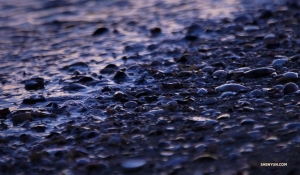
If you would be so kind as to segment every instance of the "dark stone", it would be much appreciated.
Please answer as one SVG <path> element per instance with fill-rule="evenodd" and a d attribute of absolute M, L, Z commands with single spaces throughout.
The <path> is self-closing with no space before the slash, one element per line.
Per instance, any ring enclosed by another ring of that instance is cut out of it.
<path fill-rule="evenodd" d="M 91 35 L 94 36 L 100 36 L 105 34 L 109 32 L 109 30 L 107 28 L 103 27 L 99 28 Z"/>
<path fill-rule="evenodd" d="M 6 119 L 6 117 L 9 113 L 10 115 L 10 111 L 9 108 L 2 108 L 4 109 L 0 109 L 0 119 Z"/>
<path fill-rule="evenodd" d="M 36 77 L 38 78 L 33 78 L 29 80 L 26 81 L 25 85 L 25 89 L 28 90 L 36 90 L 43 89 L 44 87 L 44 79 L 42 78 Z"/>
<path fill-rule="evenodd" d="M 34 95 L 29 98 L 27 98 L 23 100 L 23 104 L 34 104 L 40 102 L 45 102 L 46 100 L 46 98 L 42 95 Z"/>
<path fill-rule="evenodd" d="M 152 36 L 159 36 L 157 35 L 161 34 L 161 32 L 162 32 L 160 28 L 154 28 L 150 30 Z"/>

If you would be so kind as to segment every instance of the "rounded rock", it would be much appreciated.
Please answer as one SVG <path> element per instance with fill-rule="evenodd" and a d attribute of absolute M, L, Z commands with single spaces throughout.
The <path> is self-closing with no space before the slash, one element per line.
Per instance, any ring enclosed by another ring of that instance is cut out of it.
<path fill-rule="evenodd" d="M 124 168 L 126 170 L 135 170 L 143 167 L 147 162 L 148 161 L 142 158 L 133 158 L 131 159 L 126 160 L 121 163 L 122 168 Z"/>
<path fill-rule="evenodd" d="M 32 116 L 29 114 L 25 113 L 21 113 L 19 114 L 13 115 L 12 118 L 13 125 L 17 125 L 22 123 L 27 120 L 32 121 Z"/>
<path fill-rule="evenodd" d="M 224 84 L 215 88 L 218 92 L 224 92 L 228 91 L 235 92 L 243 92 L 248 91 L 251 89 L 249 88 L 239 84 L 231 83 L 229 84 Z"/>
<path fill-rule="evenodd" d="M 299 90 L 299 88 L 295 83 L 289 82 L 291 83 L 288 83 L 284 86 L 283 91 L 284 94 L 287 94 L 297 92 L 295 91 Z"/>
<path fill-rule="evenodd" d="M 124 105 L 124 107 L 129 108 L 133 108 L 137 106 L 138 104 L 134 101 L 128 101 L 130 102 L 126 102 Z"/>

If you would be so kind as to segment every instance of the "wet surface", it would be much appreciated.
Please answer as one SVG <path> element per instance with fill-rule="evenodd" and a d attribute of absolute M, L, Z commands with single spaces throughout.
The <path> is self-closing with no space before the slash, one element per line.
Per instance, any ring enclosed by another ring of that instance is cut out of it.
<path fill-rule="evenodd" d="M 299 38 L 300 4 L 296 1 L 279 2 L 255 1 L 250 5 L 245 1 L 218 0 L 207 2 L 190 0 L 186 1 L 79 1 L 41 1 L 33 0 L 19 1 L 0 1 L 0 141 L 2 158 L 0 162 L 0 170 L 2 174 L 143 174 L 259 174 L 299 174 L 299 107 Z M 288 163 L 288 167 L 259 167 L 262 162 Z"/>

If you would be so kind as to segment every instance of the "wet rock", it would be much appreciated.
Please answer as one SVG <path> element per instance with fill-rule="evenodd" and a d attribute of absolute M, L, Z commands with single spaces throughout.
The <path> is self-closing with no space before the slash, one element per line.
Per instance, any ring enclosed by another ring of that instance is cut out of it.
<path fill-rule="evenodd" d="M 109 30 L 107 28 L 103 27 L 99 28 L 91 35 L 94 36 L 100 36 L 105 34 L 109 32 Z"/>
<path fill-rule="evenodd" d="M 283 74 L 282 77 L 278 78 L 277 81 L 278 82 L 284 83 L 288 82 L 292 82 L 298 80 L 298 74 L 294 72 L 287 72 Z"/>
<path fill-rule="evenodd" d="M 295 83 L 289 82 L 291 83 L 288 83 L 284 86 L 283 91 L 284 94 L 287 94 L 297 92 L 295 91 L 299 90 L 299 88 Z"/>
<path fill-rule="evenodd" d="M 150 30 L 152 36 L 156 36 L 160 35 L 162 31 L 161 30 L 160 28 L 154 28 Z"/>
<path fill-rule="evenodd" d="M 244 74 L 244 76 L 248 78 L 259 78 L 264 77 L 270 75 L 274 72 L 275 72 L 275 69 L 264 67 L 260 67 L 262 68 L 258 68 L 247 71 Z"/>
<path fill-rule="evenodd" d="M 216 71 L 212 74 L 213 78 L 219 79 L 222 78 L 227 77 L 228 73 L 227 71 L 222 70 L 218 70 Z"/>
<path fill-rule="evenodd" d="M 173 100 L 171 101 L 169 101 L 164 107 L 165 109 L 175 111 L 177 109 L 178 105 L 177 101 Z"/>
<path fill-rule="evenodd" d="M 74 71 L 81 72 L 78 70 L 84 70 L 88 68 L 89 67 L 86 63 L 82 62 L 77 62 L 70 65 L 66 66 L 65 66 L 61 69 L 63 70 Z"/>
<path fill-rule="evenodd" d="M 115 92 L 115 94 L 113 95 L 113 99 L 116 100 L 120 101 L 126 99 L 127 95 L 121 91 L 119 91 Z"/>
<path fill-rule="evenodd" d="M 260 29 L 258 28 L 260 27 L 253 25 L 247 25 L 249 26 L 245 26 L 244 29 L 245 32 L 254 32 Z"/>
<path fill-rule="evenodd" d="M 31 130 L 38 132 L 45 132 L 45 131 L 47 127 L 46 126 L 42 124 L 37 124 L 39 125 L 33 125 L 35 126 L 31 127 Z"/>
<path fill-rule="evenodd" d="M 243 14 L 239 16 L 234 19 L 234 22 L 237 23 L 246 24 L 246 23 L 250 24 L 253 23 L 253 17 L 251 15 L 247 14 Z"/>
<path fill-rule="evenodd" d="M 243 125 L 252 125 L 256 123 L 256 121 L 252 119 L 246 119 L 242 120 L 240 124 Z"/>
<path fill-rule="evenodd" d="M 218 116 L 217 119 L 218 120 L 229 119 L 230 117 L 230 115 L 228 114 L 222 114 Z"/>
<path fill-rule="evenodd" d="M 298 61 L 299 63 L 300 59 L 300 54 L 295 54 L 297 55 L 294 55 L 290 57 L 289 56 L 289 60 L 294 61 Z"/>
<path fill-rule="evenodd" d="M 30 97 L 23 100 L 23 104 L 34 104 L 40 102 L 45 102 L 46 100 L 46 98 L 42 95 L 34 95 L 30 96 Z"/>
<path fill-rule="evenodd" d="M 249 97 L 253 97 L 258 98 L 263 96 L 264 95 L 262 91 L 257 89 L 254 90 L 249 93 Z"/>
<path fill-rule="evenodd" d="M 33 78 L 29 80 L 28 79 L 25 83 L 25 89 L 28 90 L 36 90 L 43 89 L 44 87 L 44 79 L 42 78 L 36 77 L 38 78 Z"/>
<path fill-rule="evenodd" d="M 181 165 L 182 164 L 187 162 L 189 160 L 185 157 L 174 157 L 176 158 L 172 158 L 166 162 L 163 166 L 163 167 L 168 168 L 169 168 Z"/>
<path fill-rule="evenodd" d="M 26 113 L 18 113 L 20 114 L 16 114 L 12 116 L 12 119 L 13 125 L 17 125 L 22 123 L 27 120 L 32 121 L 32 119 L 33 119 L 31 115 Z"/>
<path fill-rule="evenodd" d="M 147 161 L 146 159 L 140 158 L 133 158 L 125 160 L 121 163 L 121 165 L 123 169 L 128 171 L 137 170 L 141 168 L 146 165 Z"/>
<path fill-rule="evenodd" d="M 81 84 L 77 83 L 73 83 L 67 86 L 63 86 L 65 87 L 61 88 L 65 91 L 76 91 L 86 89 L 87 87 Z"/>
<path fill-rule="evenodd" d="M 114 136 L 110 137 L 110 139 L 108 140 L 108 144 L 115 146 L 117 146 L 121 144 L 121 138 L 118 136 Z"/>
<path fill-rule="evenodd" d="M 201 104 L 205 105 L 209 105 L 214 104 L 218 102 L 217 98 L 213 97 L 208 97 L 210 98 L 205 99 L 203 103 Z"/>
<path fill-rule="evenodd" d="M 101 74 L 113 74 L 117 69 L 118 71 L 118 66 L 117 66 L 114 64 L 110 64 L 108 65 L 104 68 L 101 70 L 100 71 Z"/>
<path fill-rule="evenodd" d="M 198 155 L 193 158 L 193 162 L 208 162 L 215 161 L 217 160 L 217 156 L 216 155 L 208 154 L 202 154 Z"/>
<path fill-rule="evenodd" d="M 9 108 L 3 108 L 1 109 L 0 110 L 0 119 L 6 119 L 6 117 L 9 113 L 10 115 L 10 111 Z"/>
<path fill-rule="evenodd" d="M 260 17 L 258 18 L 261 19 L 268 19 L 272 17 L 273 16 L 273 12 L 270 10 L 264 9 L 261 13 Z"/>
<path fill-rule="evenodd" d="M 228 92 L 223 92 L 220 96 L 220 98 L 226 98 L 231 96 L 235 96 L 237 93 L 238 92 L 234 92 L 226 91 Z"/>
<path fill-rule="evenodd" d="M 287 129 L 295 129 L 300 130 L 300 122 L 291 122 L 293 123 L 288 123 L 284 125 L 284 128 Z"/>
<path fill-rule="evenodd" d="M 120 81 L 124 80 L 129 77 L 127 75 L 125 72 L 122 71 L 118 71 L 114 74 L 113 79 L 113 80 Z"/>
<path fill-rule="evenodd" d="M 208 93 L 208 91 L 204 88 L 202 88 L 198 90 L 197 93 L 199 96 L 202 96 Z"/>
<path fill-rule="evenodd" d="M 129 108 L 133 108 L 137 106 L 138 104 L 134 101 L 129 101 L 125 103 L 124 106 L 124 107 Z"/>
<path fill-rule="evenodd" d="M 224 84 L 215 88 L 217 90 L 215 91 L 222 92 L 228 91 L 233 92 L 245 92 L 250 90 L 250 88 L 244 86 L 239 84 L 231 83 L 229 84 Z"/>
<path fill-rule="evenodd" d="M 275 68 L 280 68 L 284 66 L 288 61 L 288 59 L 287 58 L 283 58 L 281 59 L 277 59 L 273 61 L 271 65 Z"/>

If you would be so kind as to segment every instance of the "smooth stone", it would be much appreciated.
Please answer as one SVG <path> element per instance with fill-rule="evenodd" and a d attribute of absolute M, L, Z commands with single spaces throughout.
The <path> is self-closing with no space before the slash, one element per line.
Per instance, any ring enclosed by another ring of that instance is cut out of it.
<path fill-rule="evenodd" d="M 259 27 L 254 25 L 248 25 L 250 26 L 245 26 L 244 29 L 244 31 L 249 32 L 253 32 L 259 30 Z"/>
<path fill-rule="evenodd" d="M 256 121 L 252 119 L 245 119 L 241 121 L 240 125 L 250 125 L 251 124 L 252 125 L 256 123 Z"/>
<path fill-rule="evenodd" d="M 99 28 L 91 35 L 94 36 L 100 36 L 105 34 L 109 32 L 109 30 L 107 28 L 103 27 Z"/>
<path fill-rule="evenodd" d="M 21 114 L 16 114 L 12 116 L 12 119 L 13 125 L 17 125 L 22 123 L 27 120 L 32 121 L 32 119 L 33 119 L 31 115 L 26 113 L 19 113 Z"/>
<path fill-rule="evenodd" d="M 219 79 L 220 78 L 226 77 L 228 74 L 228 72 L 223 70 L 218 70 L 216 71 L 212 74 L 213 78 Z"/>
<path fill-rule="evenodd" d="M 283 65 L 287 63 L 288 59 L 277 59 L 273 61 L 271 65 L 275 67 L 275 68 L 279 68 L 283 66 Z"/>
<path fill-rule="evenodd" d="M 46 98 L 42 95 L 33 95 L 28 98 L 25 98 L 23 101 L 24 104 L 34 104 L 40 102 L 45 102 L 46 100 Z"/>
<path fill-rule="evenodd" d="M 121 144 L 121 138 L 117 136 L 113 136 L 109 138 L 111 139 L 108 140 L 108 144 L 116 146 Z"/>
<path fill-rule="evenodd" d="M 262 97 L 263 96 L 263 92 L 260 90 L 256 89 L 254 90 L 249 93 L 249 97 L 257 97 L 255 98 L 259 97 Z"/>
<path fill-rule="evenodd" d="M 284 86 L 283 91 L 284 94 L 287 94 L 297 92 L 295 91 L 299 90 L 299 88 L 295 83 L 289 82 L 291 83 L 288 83 Z"/>
<path fill-rule="evenodd" d="M 283 77 L 286 78 L 293 80 L 299 79 L 298 78 L 298 74 L 294 72 L 287 72 L 283 74 Z"/>
<path fill-rule="evenodd" d="M 117 69 L 118 71 L 118 66 L 117 66 L 114 64 L 110 64 L 108 65 L 104 68 L 101 70 L 100 71 L 101 74 L 111 74 L 115 72 Z"/>
<path fill-rule="evenodd" d="M 146 165 L 147 161 L 146 159 L 140 158 L 133 158 L 126 160 L 121 163 L 122 168 L 124 168 L 126 170 L 133 170 L 141 168 Z"/>
<path fill-rule="evenodd" d="M 197 93 L 199 96 L 202 96 L 208 93 L 208 91 L 204 88 L 202 88 L 198 90 Z"/>
<path fill-rule="evenodd" d="M 203 103 L 201 104 L 205 105 L 209 105 L 214 104 L 218 102 L 217 98 L 213 97 L 208 97 L 210 98 L 205 99 Z"/>
<path fill-rule="evenodd" d="M 177 158 L 173 158 L 169 160 L 165 163 L 163 167 L 168 168 L 174 167 L 184 163 L 188 161 L 189 160 L 185 157 L 175 157 Z"/>
<path fill-rule="evenodd" d="M 10 111 L 9 108 L 3 108 L 1 109 L 0 110 L 0 119 L 6 119 L 6 117 L 9 113 L 10 115 Z"/>
<path fill-rule="evenodd" d="M 63 90 L 68 91 L 76 91 L 84 89 L 88 88 L 87 87 L 81 84 L 77 83 L 73 83 L 67 86 L 65 86 L 64 85 Z"/>
<path fill-rule="evenodd" d="M 37 125 L 35 125 L 31 127 L 31 130 L 33 130 L 37 132 L 45 132 L 45 131 L 47 127 L 45 125 L 41 124 Z"/>
<path fill-rule="evenodd" d="M 29 80 L 28 79 L 25 83 L 25 89 L 28 90 L 36 90 L 43 89 L 44 87 L 44 79 L 42 78 L 36 77 L 38 78 L 33 78 Z"/>
<path fill-rule="evenodd" d="M 243 92 L 248 91 L 251 89 L 249 88 L 239 84 L 231 83 L 229 84 L 224 84 L 220 86 L 216 87 L 216 90 L 219 92 L 224 92 L 228 91 L 233 92 Z"/>
<path fill-rule="evenodd" d="M 124 107 L 129 108 L 133 108 L 137 106 L 138 104 L 134 101 L 128 101 L 130 102 L 126 102 L 124 105 Z"/>
<path fill-rule="evenodd" d="M 126 73 L 122 71 L 118 71 L 114 74 L 113 79 L 113 80 L 117 80 L 118 81 L 126 79 L 128 77 Z"/>
<path fill-rule="evenodd" d="M 294 122 L 286 124 L 284 126 L 285 129 L 298 129 L 299 131 L 300 127 L 300 122 Z"/>
<path fill-rule="evenodd" d="M 275 69 L 266 67 L 260 67 L 262 68 L 258 68 L 254 69 L 244 72 L 245 77 L 248 78 L 259 78 L 264 77 L 270 75 L 274 72 L 275 72 Z"/>
<path fill-rule="evenodd" d="M 223 92 L 220 96 L 220 98 L 223 98 L 236 95 L 237 93 L 238 92 L 234 92 L 226 91 L 228 92 Z"/>
<path fill-rule="evenodd" d="M 230 118 L 230 114 L 222 114 L 218 116 L 217 119 L 218 120 L 229 119 Z"/>

